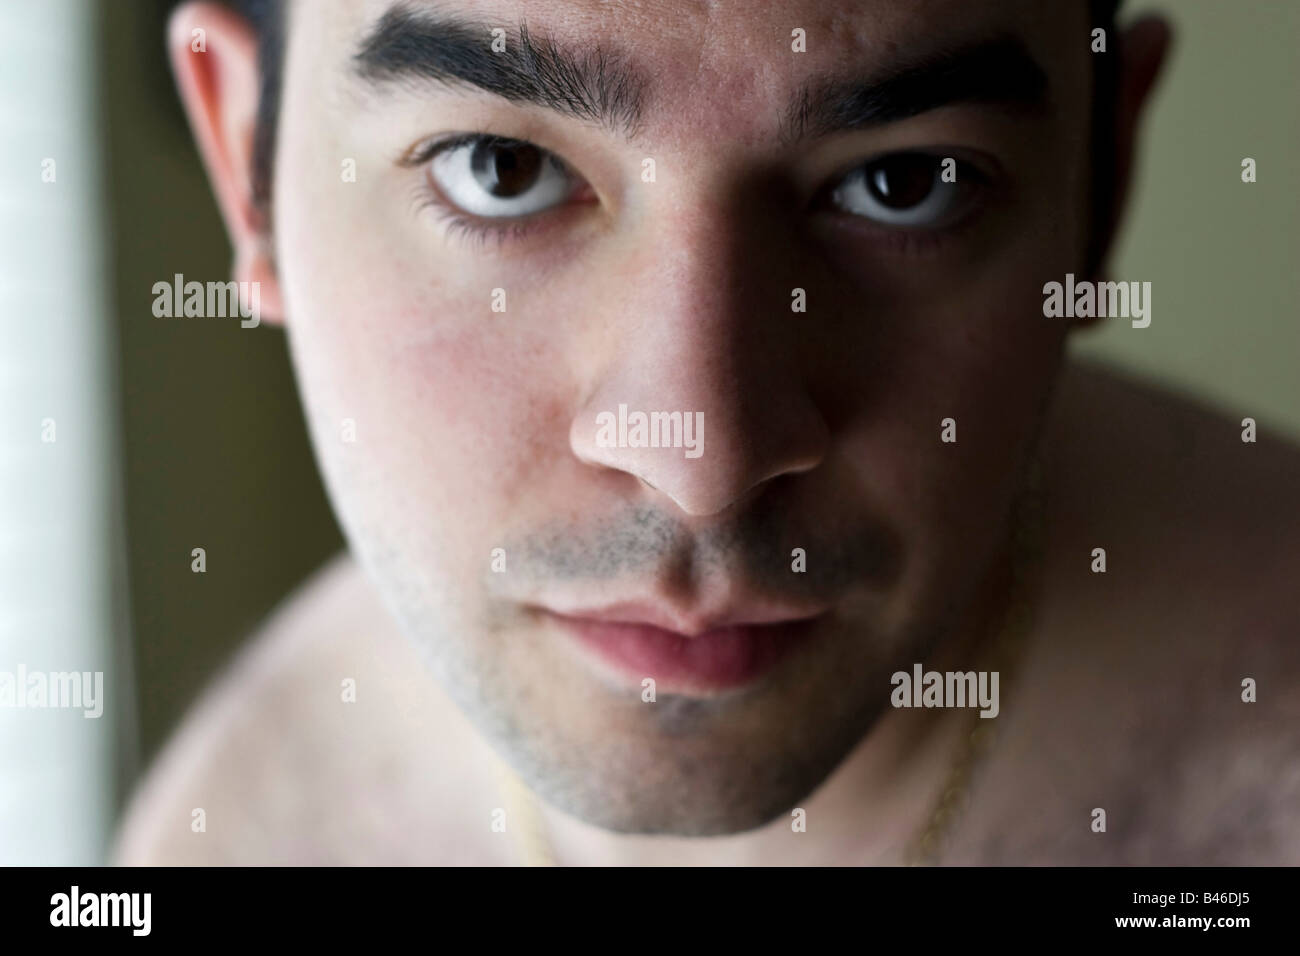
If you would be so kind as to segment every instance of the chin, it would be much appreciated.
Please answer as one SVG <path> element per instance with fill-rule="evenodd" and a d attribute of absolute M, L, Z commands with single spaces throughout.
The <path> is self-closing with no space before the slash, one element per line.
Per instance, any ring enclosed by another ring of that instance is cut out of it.
<path fill-rule="evenodd" d="M 622 735 L 613 744 L 610 737 L 589 745 L 567 746 L 538 759 L 536 752 L 510 754 L 523 779 L 549 804 L 593 826 L 617 833 L 690 837 L 722 836 L 747 832 L 788 816 L 829 776 L 852 749 L 870 718 L 866 714 L 842 715 L 837 723 L 827 714 L 828 724 L 766 718 L 763 737 L 748 739 L 719 727 L 712 734 L 675 737 L 656 732 L 652 736 Z"/>
<path fill-rule="evenodd" d="M 590 780 L 580 793 L 566 789 L 555 798 L 547 797 L 558 809 L 591 825 L 608 831 L 629 835 L 653 835 L 689 838 L 733 835 L 756 829 L 787 815 L 808 789 L 804 787 L 783 791 L 737 791 L 721 780 L 717 787 L 697 786 L 686 790 L 679 782 L 660 787 L 647 787 L 623 780 Z"/>

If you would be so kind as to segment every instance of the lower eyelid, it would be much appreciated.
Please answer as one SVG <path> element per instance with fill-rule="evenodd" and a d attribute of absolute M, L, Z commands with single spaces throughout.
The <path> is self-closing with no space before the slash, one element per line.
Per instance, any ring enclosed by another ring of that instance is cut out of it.
<path fill-rule="evenodd" d="M 449 238 L 462 237 L 480 247 L 492 242 L 498 247 L 506 242 L 524 238 L 531 230 L 517 222 L 509 221 L 499 224 L 481 224 L 453 214 L 444 217 L 446 232 Z"/>
<path fill-rule="evenodd" d="M 873 244 L 899 254 L 923 254 L 938 251 L 950 243 L 959 241 L 977 226 L 990 197 L 987 185 L 981 184 L 975 188 L 977 193 L 960 202 L 959 209 L 947 224 L 936 226 L 904 226 L 878 222 L 862 215 L 831 208 L 822 213 L 840 238 Z"/>
<path fill-rule="evenodd" d="M 422 183 L 413 196 L 412 203 L 415 214 L 433 216 L 447 239 L 461 240 L 479 247 L 490 244 L 498 248 L 508 243 L 534 238 L 552 228 L 560 228 L 567 214 L 579 215 L 580 211 L 576 207 L 590 203 L 571 200 L 546 210 L 517 218 L 503 217 L 495 219 L 474 216 L 453 205 L 440 195 L 431 183 Z"/>

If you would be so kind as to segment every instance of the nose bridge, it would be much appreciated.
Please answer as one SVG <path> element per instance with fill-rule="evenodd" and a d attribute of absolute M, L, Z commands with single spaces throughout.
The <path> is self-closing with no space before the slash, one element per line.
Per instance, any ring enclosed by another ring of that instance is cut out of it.
<path fill-rule="evenodd" d="M 725 194 L 721 181 L 715 189 L 704 183 L 666 203 L 661 225 L 646 246 L 647 255 L 639 268 L 626 275 L 628 309 L 639 340 L 657 356 L 672 357 L 659 371 L 667 376 L 657 387 L 699 394 L 695 400 L 705 404 L 731 391 L 740 399 L 756 379 L 769 381 L 790 374 L 794 367 L 794 331 L 789 322 L 789 290 L 782 288 L 783 278 L 793 270 L 787 256 L 773 252 L 780 244 L 771 241 L 778 224 L 763 222 L 761 211 Z"/>
<path fill-rule="evenodd" d="M 725 510 L 756 486 L 777 475 L 811 468 L 821 459 L 827 428 L 807 393 L 799 368 L 797 344 L 778 309 L 790 313 L 780 274 L 750 255 L 755 228 L 746 218 L 713 205 L 688 208 L 677 202 L 675 214 L 663 217 L 657 237 L 640 242 L 637 254 L 624 261 L 617 306 L 595 321 L 610 322 L 616 340 L 593 375 L 589 393 L 575 413 L 570 436 L 573 452 L 587 464 L 633 475 L 694 516 Z"/>

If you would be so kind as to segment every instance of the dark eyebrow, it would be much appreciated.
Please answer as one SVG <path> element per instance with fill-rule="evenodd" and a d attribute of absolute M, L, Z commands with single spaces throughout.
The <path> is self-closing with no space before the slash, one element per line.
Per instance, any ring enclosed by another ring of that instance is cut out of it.
<path fill-rule="evenodd" d="M 634 134 L 641 118 L 644 80 L 622 57 L 609 54 L 596 46 L 564 47 L 548 36 L 533 36 L 522 22 L 514 36 L 506 36 L 504 52 L 492 51 L 492 26 L 443 16 L 420 14 L 401 8 L 389 8 L 362 43 L 353 60 L 359 76 L 377 85 L 413 80 L 469 85 L 513 101 L 541 106 L 584 121 L 595 122 L 628 136 Z"/>
<path fill-rule="evenodd" d="M 823 79 L 806 84 L 789 106 L 782 127 L 782 140 L 789 141 L 899 121 L 954 102 L 982 102 L 1006 108 L 1035 109 L 1045 107 L 1048 84 L 1046 74 L 1017 37 L 998 37 L 991 40 L 929 56 L 925 59 L 889 70 L 885 75 L 856 83 Z"/>

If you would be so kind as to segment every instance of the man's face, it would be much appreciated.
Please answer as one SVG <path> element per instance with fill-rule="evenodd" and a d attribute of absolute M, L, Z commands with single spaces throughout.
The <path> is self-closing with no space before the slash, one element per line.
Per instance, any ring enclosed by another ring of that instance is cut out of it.
<path fill-rule="evenodd" d="M 291 4 L 271 220 L 291 342 L 318 456 L 351 544 L 448 691 L 535 787 L 563 809 L 612 830 L 706 834 L 743 831 L 788 810 L 826 776 L 888 705 L 891 672 L 912 667 L 965 608 L 993 557 L 1061 357 L 1063 328 L 1042 316 L 1042 283 L 1084 268 L 1092 74 L 1085 5 L 955 0 L 753 0 L 747 3 L 575 0 L 410 3 L 380 31 L 388 0 Z M 514 100 L 420 74 L 454 68 L 497 82 L 531 59 L 552 102 L 533 103 L 524 78 Z M 676 434 L 676 447 L 637 447 L 633 430 L 620 437 L 619 409 L 634 430 L 637 412 L 675 413 L 703 430 Z M 566 90 L 559 56 L 588 73 Z M 956 442 L 943 441 L 943 419 L 955 419 Z M 504 30 L 505 51 L 492 51 L 493 27 Z"/>

